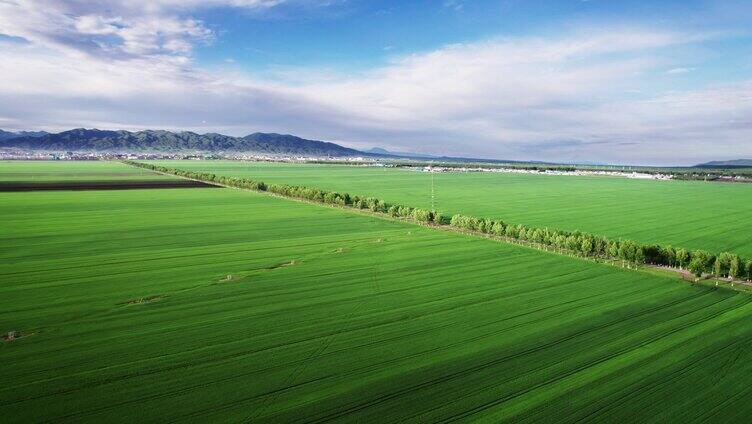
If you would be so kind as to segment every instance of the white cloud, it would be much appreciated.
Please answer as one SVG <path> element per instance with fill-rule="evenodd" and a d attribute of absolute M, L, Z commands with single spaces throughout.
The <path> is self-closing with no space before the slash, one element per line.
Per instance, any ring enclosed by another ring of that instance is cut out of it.
<path fill-rule="evenodd" d="M 446 8 L 451 9 L 455 11 L 461 11 L 464 7 L 463 3 L 457 0 L 445 0 L 442 7 Z"/>
<path fill-rule="evenodd" d="M 481 154 L 491 152 L 494 156 L 520 159 L 577 160 L 689 162 L 708 154 L 749 154 L 752 147 L 739 142 L 752 134 L 752 129 L 739 122 L 728 123 L 729 114 L 752 116 L 749 84 L 720 87 L 694 93 L 635 97 L 654 69 L 664 67 L 661 49 L 674 49 L 690 38 L 683 34 L 623 29 L 548 39 L 515 39 L 451 46 L 429 53 L 407 57 L 364 77 L 308 86 L 304 95 L 350 115 L 371 140 L 378 139 L 408 147 L 406 140 L 430 144 L 434 149 L 447 154 Z"/>
<path fill-rule="evenodd" d="M 677 68 L 673 68 L 666 71 L 666 74 L 672 75 L 679 74 L 683 74 L 691 72 L 695 68 L 678 67 Z"/>
<path fill-rule="evenodd" d="M 238 135 L 257 130 L 279 131 L 363 146 L 382 145 L 397 149 L 460 155 L 490 156 L 514 159 L 626 161 L 660 163 L 688 163 L 706 159 L 752 155 L 752 121 L 752 82 L 743 82 L 689 92 L 646 95 L 645 85 L 656 71 L 680 69 L 661 52 L 705 40 L 708 35 L 621 27 L 584 31 L 557 37 L 520 37 L 446 46 L 433 51 L 396 58 L 388 64 L 358 75 L 341 75 L 330 70 L 285 69 L 272 81 L 238 69 L 237 64 L 213 71 L 202 69 L 190 60 L 193 44 L 210 41 L 213 34 L 200 22 L 185 14 L 190 9 L 219 6 L 262 8 L 274 6 L 277 1 L 121 1 L 102 2 L 0 2 L 0 33 L 21 37 L 30 43 L 0 41 L 0 124 L 9 128 L 65 129 L 80 126 L 110 128 L 161 128 L 224 132 Z"/>
<path fill-rule="evenodd" d="M 190 54 L 194 43 L 210 41 L 214 35 L 200 22 L 184 15 L 193 9 L 224 6 L 263 9 L 278 5 L 282 0 L 107 0 L 97 1 L 75 0 L 68 1 L 48 0 L 15 0 L 11 1 L 0 1 L 0 34 L 20 37 L 35 43 L 64 50 L 73 53 L 105 57 L 118 60 L 143 55 L 168 55 L 185 56 Z"/>

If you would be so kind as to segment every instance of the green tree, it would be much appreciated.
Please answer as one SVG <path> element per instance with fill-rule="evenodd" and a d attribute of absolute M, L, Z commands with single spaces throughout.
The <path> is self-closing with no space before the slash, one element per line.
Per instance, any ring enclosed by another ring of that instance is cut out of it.
<path fill-rule="evenodd" d="M 559 234 L 555 236 L 554 245 L 560 249 L 566 249 L 567 243 L 567 236 L 563 234 Z"/>
<path fill-rule="evenodd" d="M 433 213 L 430 211 L 422 209 L 414 209 L 413 212 L 412 217 L 417 221 L 427 223 L 432 221 L 433 219 Z"/>
<path fill-rule="evenodd" d="M 455 227 L 462 228 L 463 226 L 464 216 L 460 214 L 456 214 L 451 217 L 450 222 L 450 226 Z"/>
<path fill-rule="evenodd" d="M 702 276 L 705 269 L 705 265 L 702 258 L 697 257 L 693 257 L 690 261 L 688 266 L 688 270 L 698 277 Z"/>
<path fill-rule="evenodd" d="M 665 264 L 672 267 L 677 265 L 676 264 L 676 251 L 673 247 L 669 246 L 666 246 L 662 248 L 662 255 L 665 261 Z"/>
<path fill-rule="evenodd" d="M 328 204 L 335 204 L 337 203 L 337 199 L 338 197 L 336 193 L 332 192 L 328 192 L 324 194 L 324 202 Z"/>
<path fill-rule="evenodd" d="M 619 257 L 619 242 L 615 241 L 610 241 L 608 244 L 607 252 L 608 256 L 614 259 L 620 258 Z"/>
<path fill-rule="evenodd" d="M 645 262 L 650 264 L 661 265 L 668 265 L 663 253 L 663 249 L 657 245 L 650 245 L 646 246 L 642 246 L 641 250 L 643 253 L 645 258 Z"/>
<path fill-rule="evenodd" d="M 625 261 L 631 262 L 634 257 L 634 243 L 630 240 L 625 240 L 620 242 L 619 249 L 619 258 Z"/>
<path fill-rule="evenodd" d="M 412 214 L 413 208 L 406 206 L 400 206 L 399 209 L 399 216 L 404 217 L 408 217 L 412 216 Z"/>
<path fill-rule="evenodd" d="M 691 259 L 690 254 L 686 249 L 680 248 L 676 250 L 676 264 L 679 268 L 683 268 L 682 269 L 687 267 Z"/>
<path fill-rule="evenodd" d="M 578 252 L 581 244 L 579 237 L 576 235 L 572 234 L 566 237 L 566 248 L 571 251 Z"/>
<path fill-rule="evenodd" d="M 434 216 L 435 216 L 434 220 L 437 224 L 442 225 L 449 225 L 451 220 L 451 217 L 447 215 L 447 214 L 434 212 Z"/>
<path fill-rule="evenodd" d="M 593 251 L 596 256 L 600 256 L 602 257 L 607 255 L 608 242 L 605 238 L 601 237 L 595 237 L 594 240 L 594 247 Z"/>
<path fill-rule="evenodd" d="M 732 256 L 729 252 L 723 252 L 715 258 L 713 268 L 713 272 L 716 276 L 723 277 L 727 277 L 729 274 Z"/>
<path fill-rule="evenodd" d="M 712 266 L 715 260 L 715 259 L 710 253 L 700 250 L 696 250 L 691 255 L 691 259 L 688 266 L 689 271 L 695 275 L 701 277 L 703 273 L 712 271 Z"/>
<path fill-rule="evenodd" d="M 643 264 L 646 262 L 646 258 L 645 251 L 643 247 L 636 246 L 634 250 L 634 253 L 633 262 L 639 264 Z"/>
<path fill-rule="evenodd" d="M 592 237 L 584 236 L 583 235 L 580 245 L 580 250 L 582 254 L 586 256 L 590 256 L 593 252 L 594 244 Z"/>
<path fill-rule="evenodd" d="M 729 276 L 735 279 L 741 278 L 743 276 L 744 272 L 741 259 L 737 254 L 732 254 L 729 265 Z"/>

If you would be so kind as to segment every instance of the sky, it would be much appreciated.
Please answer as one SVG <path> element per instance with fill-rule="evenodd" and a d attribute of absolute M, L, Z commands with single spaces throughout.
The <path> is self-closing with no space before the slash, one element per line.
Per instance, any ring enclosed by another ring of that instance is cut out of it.
<path fill-rule="evenodd" d="M 706 161 L 752 157 L 752 0 L 493 0 L 377 1 L 351 0 L 0 0 L 0 128 L 7 130 L 44 130 L 56 132 L 78 127 L 127 130 L 160 129 L 211 132 L 240 136 L 258 131 L 288 133 L 362 149 L 380 147 L 394 151 L 517 160 L 655 165 L 688 165 Z"/>

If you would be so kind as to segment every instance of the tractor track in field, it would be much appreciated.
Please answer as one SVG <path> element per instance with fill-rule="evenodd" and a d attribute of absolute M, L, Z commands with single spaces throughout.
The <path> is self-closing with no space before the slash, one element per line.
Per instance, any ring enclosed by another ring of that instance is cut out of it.
<path fill-rule="evenodd" d="M 463 302 L 449 309 L 442 309 L 437 312 L 470 306 L 476 306 L 487 302 L 491 302 L 495 300 L 492 294 L 499 289 L 492 287 L 478 291 L 467 292 L 452 298 L 475 296 L 482 294 L 488 294 L 484 298 L 470 303 Z M 543 291 L 551 287 L 543 285 L 536 285 L 535 289 L 521 288 L 510 294 L 507 298 L 530 294 Z M 419 290 L 431 284 L 390 290 L 382 294 L 391 294 Z M 111 313 L 111 309 L 92 312 L 84 318 L 90 319 L 92 317 L 104 315 Z M 77 317 L 65 321 L 48 325 L 47 328 L 55 328 L 83 318 Z M 338 275 L 351 273 L 352 269 L 332 273 L 318 274 L 312 275 L 316 277 Z M 316 293 L 320 292 L 321 288 L 316 289 L 311 289 L 299 290 L 295 293 Z M 271 312 L 254 316 L 254 318 L 267 317 L 275 316 L 278 312 Z M 569 276 L 585 271 L 579 270 L 573 272 L 561 274 L 558 276 Z M 335 301 L 327 301 L 322 304 L 337 304 L 344 299 L 340 299 Z M 210 286 L 213 283 L 208 283 L 192 287 L 191 289 Z M 369 282 L 362 281 L 347 285 L 365 285 Z M 354 296 L 343 300 L 357 300 L 360 296 Z M 265 299 L 276 295 L 271 294 L 264 294 Z M 165 294 L 174 294 L 181 291 L 169 291 Z M 54 370 L 40 370 L 40 372 L 55 371 L 60 371 L 56 369 Z M 304 309 L 309 306 L 302 306 L 295 309 Z M 342 284 L 331 285 L 341 288 Z M 280 297 L 289 293 L 279 293 Z M 432 314 L 416 316 L 416 317 L 432 315 Z M 449 299 L 445 297 L 442 301 Z M 572 281 L 566 284 L 573 284 Z"/>
<path fill-rule="evenodd" d="M 241 249 L 237 250 L 228 250 L 216 252 L 204 252 L 188 255 L 175 253 L 174 255 L 145 258 L 140 258 L 129 260 L 119 260 L 101 263 L 102 266 L 123 265 L 127 265 L 136 263 L 153 262 L 165 260 L 171 260 L 183 258 L 192 258 L 210 256 L 225 256 L 229 254 L 237 254 L 246 253 L 250 254 L 262 251 L 267 252 L 272 249 Z M 274 249 L 283 249 L 291 247 L 314 247 L 332 244 L 332 241 L 322 241 L 324 242 L 302 243 L 292 243 L 288 245 L 275 246 Z M 77 265 L 75 266 L 70 266 L 54 268 L 50 268 L 38 271 L 39 272 L 74 270 L 85 268 L 87 265 Z M 0 273 L 0 276 L 29 275 L 29 272 Z M 96 277 L 101 277 L 109 274 L 101 274 L 92 276 Z M 358 238 L 351 241 L 361 241 L 366 240 Z"/>
<path fill-rule="evenodd" d="M 702 317 L 696 321 L 685 324 L 679 328 L 675 328 L 670 331 L 653 336 L 652 338 L 637 345 L 628 346 L 616 352 L 584 364 L 554 378 L 549 379 L 533 386 L 510 394 L 486 403 L 482 405 L 436 422 L 452 422 L 469 417 L 477 413 L 510 400 L 529 393 L 534 390 L 540 388 L 577 373 L 591 367 L 605 362 L 616 357 L 642 347 L 687 328 L 691 327 L 704 319 Z M 468 393 L 464 394 L 461 398 L 469 398 L 487 389 L 487 387 L 483 387 L 474 389 Z M 527 374 L 537 371 L 541 371 L 551 365 L 530 369 Z M 717 316 L 727 311 L 721 311 L 710 318 Z M 422 412 L 411 417 L 414 418 L 426 412 Z M 501 382 L 510 382 L 513 380 L 505 380 Z M 494 382 L 493 385 L 498 385 L 500 382 Z M 519 379 L 521 375 L 514 378 Z"/>
<path fill-rule="evenodd" d="M 345 416 L 405 395 L 411 392 L 435 386 L 448 381 L 471 374 L 486 368 L 533 353 L 544 350 L 574 339 L 589 332 L 604 329 L 614 324 L 641 317 L 703 296 L 709 293 L 699 293 L 642 311 L 631 315 L 607 322 L 591 328 L 584 329 L 557 339 L 525 350 L 488 361 L 463 370 L 444 375 L 438 378 L 404 388 L 388 394 L 380 396 L 368 402 L 353 406 L 345 410 L 341 410 L 322 417 L 307 420 L 308 423 L 318 423 Z M 725 300 L 721 299 L 715 303 Z"/>
<path fill-rule="evenodd" d="M 581 422 L 598 420 L 600 415 L 607 412 L 608 407 L 617 404 L 622 404 L 628 400 L 637 396 L 649 397 L 651 392 L 653 392 L 673 381 L 677 380 L 684 376 L 689 372 L 699 363 L 715 356 L 729 349 L 735 348 L 738 350 L 737 344 L 748 343 L 752 343 L 752 336 L 742 341 L 739 341 L 733 344 L 726 345 L 714 350 L 712 354 L 704 355 L 699 355 L 694 359 L 680 368 L 674 370 L 665 375 L 660 381 L 648 381 L 640 380 L 627 387 L 621 388 L 622 394 L 610 397 L 614 398 L 607 403 L 589 412 L 584 416 L 576 417 L 572 417 L 571 421 Z M 514 419 L 526 420 L 535 419 L 532 417 L 522 417 L 518 416 Z"/>
<path fill-rule="evenodd" d="M 191 236 L 195 239 L 204 239 L 204 236 L 222 234 L 236 234 L 237 230 L 233 229 L 229 230 L 221 231 L 214 229 L 210 231 L 189 231 L 185 228 L 181 226 L 172 226 L 167 228 L 177 231 L 183 236 Z M 159 251 L 169 251 L 175 249 L 195 248 L 195 245 L 188 245 L 184 242 L 175 242 L 171 243 L 165 243 L 143 244 L 137 246 L 138 249 L 144 249 L 159 248 Z M 124 242 L 137 240 L 142 241 L 170 237 L 171 234 L 166 234 L 162 233 L 155 237 L 147 235 L 143 235 L 139 237 L 119 237 L 120 232 L 112 232 L 115 233 L 106 239 L 110 240 L 114 237 Z M 31 248 L 40 247 L 47 248 L 56 245 L 60 245 L 61 247 L 68 248 L 72 245 L 70 242 L 60 241 L 62 242 L 51 242 L 19 245 L 13 248 Z M 49 254 L 31 255 L 23 254 L 24 259 L 44 260 L 49 259 Z M 241 241 L 233 243 L 202 243 L 201 247 L 225 246 L 232 244 L 247 244 Z M 89 255 L 100 251 L 92 248 L 92 250 L 76 250 L 75 255 Z M 350 239 L 342 238 L 341 242 L 355 242 L 368 240 L 363 235 L 362 238 L 356 238 Z M 94 239 L 75 243 L 84 246 L 89 246 L 93 242 L 98 242 L 103 241 Z M 287 248 L 288 244 L 264 249 L 264 251 Z M 18 259 L 18 257 L 8 256 L 2 256 L 0 259 L 7 260 Z M 0 243 L 13 241 L 14 239 L 0 237 Z M 359 233 L 347 233 L 348 237 L 356 234 L 370 234 L 370 231 L 364 231 Z M 312 246 L 317 243 L 303 244 L 299 244 L 295 243 L 294 246 Z M 13 275 L 5 273 L 0 275 Z"/>
<path fill-rule="evenodd" d="M 455 307 L 460 307 L 468 305 L 467 303 L 462 303 L 464 304 L 458 305 Z M 522 291 L 520 292 L 521 294 L 530 292 L 529 288 L 528 290 Z M 479 302 L 472 302 L 469 304 L 478 304 L 483 301 L 482 300 Z M 485 290 L 491 292 L 496 289 L 488 289 L 490 290 Z M 439 312 L 435 312 L 438 313 L 442 312 L 441 311 L 441 309 Z M 340 300 L 336 301 L 338 302 L 342 301 Z M 354 297 L 353 299 L 355 299 Z"/>
<path fill-rule="evenodd" d="M 260 350 L 254 350 L 239 352 L 210 360 L 181 364 L 169 367 L 152 370 L 145 372 L 132 373 L 128 375 L 104 380 L 100 380 L 92 384 L 86 384 L 65 390 L 58 391 L 40 396 L 17 399 L 13 401 L 0 403 L 0 405 L 9 405 L 29 400 L 39 399 L 52 396 L 71 393 L 76 391 L 108 384 L 142 376 L 192 367 L 197 365 L 213 363 L 235 359 L 244 356 L 295 344 L 315 340 L 326 336 L 321 336 L 267 347 Z M 706 292 L 699 292 L 688 298 L 684 299 L 679 299 L 673 302 L 652 308 L 633 315 L 635 317 L 646 314 L 651 313 L 651 311 L 656 310 L 676 304 L 707 294 Z M 433 312 L 429 316 L 467 306 L 463 304 L 459 304 Z M 392 324 L 400 320 L 389 320 L 378 325 L 385 325 Z M 529 313 L 525 313 L 499 320 L 502 321 L 526 315 Z M 600 326 L 605 327 L 621 320 L 619 319 Z M 370 325 L 367 327 L 359 327 L 358 329 L 370 328 L 374 326 Z M 59 372 L 59 370 L 44 370 L 47 372 L 52 371 Z M 594 329 L 587 329 L 582 332 L 592 331 Z M 499 331 L 494 331 L 489 334 L 497 333 Z M 575 337 L 580 334 L 576 334 L 571 337 Z M 431 351 L 442 350 L 440 348 Z M 417 317 L 411 317 L 408 319 L 413 319 Z M 415 354 L 417 356 L 425 353 Z M 539 290 L 545 290 L 544 287 Z"/>
<path fill-rule="evenodd" d="M 547 315 L 539 318 L 535 321 L 517 324 L 458 341 L 453 343 L 403 356 L 398 359 L 403 361 L 428 354 L 438 352 L 470 342 L 500 334 L 545 320 L 553 316 L 557 316 L 581 307 L 583 305 L 576 305 L 552 315 Z M 344 374 L 328 375 L 304 382 L 278 388 L 266 393 L 255 395 L 249 398 L 244 398 L 222 406 L 220 410 L 225 410 L 243 403 L 256 401 L 266 396 L 274 395 L 312 383 L 335 377 L 340 378 L 354 376 L 365 371 L 377 368 L 393 362 L 385 361 L 351 370 Z M 380 344 L 385 341 L 394 340 L 452 326 L 454 324 L 450 323 L 384 339 L 380 339 L 369 343 L 351 347 L 357 348 Z M 296 361 L 233 376 L 229 378 L 210 382 L 216 384 L 241 377 L 246 377 L 264 371 L 276 368 L 283 368 L 301 362 Z M 497 323 L 518 318 L 561 306 L 561 304 L 544 307 L 500 319 L 494 322 Z M 199 411 L 183 416 L 193 418 L 215 412 L 217 408 Z M 125 402 L 127 404 L 169 396 L 169 394 L 149 397 Z M 602 296 L 610 293 L 603 293 L 570 301 L 565 303 L 573 303 Z M 176 391 L 173 394 L 183 393 L 206 386 L 202 384 Z M 638 289 L 630 293 L 639 293 Z M 493 323 L 487 323 L 486 326 L 492 325 Z M 594 305 L 594 302 L 587 305 Z"/>
<path fill-rule="evenodd" d="M 180 178 L 191 181 L 203 182 L 213 184 L 230 189 L 253 192 L 269 196 L 307 204 L 343 210 L 353 213 L 364 215 L 389 221 L 401 222 L 442 231 L 467 235 L 493 240 L 524 247 L 535 250 L 601 264 L 615 267 L 624 268 L 622 261 L 581 255 L 575 252 L 551 246 L 547 246 L 531 241 L 515 239 L 509 237 L 493 235 L 470 230 L 452 227 L 448 225 L 438 225 L 430 223 L 422 223 L 390 216 L 386 214 L 374 212 L 364 209 L 356 209 L 349 207 L 318 202 L 269 192 L 231 186 L 219 183 L 212 183 L 202 180 L 178 175 L 167 172 L 152 170 L 152 172 L 162 175 Z M 649 264 L 641 266 L 628 266 L 627 269 L 642 273 L 641 268 L 660 268 L 674 273 L 684 281 L 689 281 L 685 274 L 685 270 L 668 267 L 656 267 Z M 740 280 L 731 283 L 739 283 L 746 287 L 752 287 L 752 282 Z M 731 286 L 722 288 L 736 291 L 741 291 L 735 289 Z M 126 164 L 139 168 L 137 165 Z"/>
<path fill-rule="evenodd" d="M 727 398 L 722 402 L 711 409 L 705 413 L 705 417 L 703 417 L 701 422 L 710 422 L 712 415 L 718 410 L 724 406 L 731 403 L 737 402 L 739 398 L 746 394 L 742 391 L 738 391 L 738 392 Z"/>
<path fill-rule="evenodd" d="M 334 376 L 341 378 L 342 374 L 333 375 L 320 377 L 300 383 L 292 383 L 271 391 L 264 394 L 256 395 L 250 398 L 239 399 L 215 408 L 199 411 L 181 416 L 181 418 L 193 418 L 222 410 L 226 410 L 244 403 L 258 400 L 268 396 L 274 396 L 276 397 L 289 390 L 327 379 Z M 131 403 L 165 397 L 170 394 L 164 394 L 131 401 L 126 403 Z M 206 385 L 198 385 L 192 388 L 187 388 L 176 391 L 174 394 L 181 393 L 205 386 Z M 427 352 L 420 352 L 400 359 L 403 360 L 418 356 L 423 355 Z M 210 384 L 216 384 L 220 382 L 236 378 L 236 376 L 218 381 L 214 381 Z M 358 370 L 354 370 L 346 375 L 357 374 Z M 530 371 L 531 372 L 544 368 L 540 367 Z M 90 412 L 92 413 L 101 412 L 101 410 Z M 252 373 L 246 374 L 251 376 Z M 457 342 L 462 343 L 467 341 Z"/>
<path fill-rule="evenodd" d="M 459 301 L 455 303 L 427 313 L 416 315 L 410 315 L 406 317 L 400 317 L 380 322 L 376 325 L 363 326 L 353 330 L 357 330 L 371 328 L 378 326 L 389 325 L 401 322 L 440 314 L 470 306 L 476 306 L 497 299 L 493 296 L 474 301 Z M 221 358 L 217 360 L 200 362 L 174 367 L 176 369 L 203 363 L 218 362 L 225 359 L 231 359 L 238 356 L 243 356 L 247 354 L 253 354 L 294 344 L 306 342 L 326 337 L 326 335 L 297 340 L 293 342 L 282 344 L 269 346 L 263 349 L 241 352 L 235 355 Z M 363 296 L 356 296 L 345 299 L 339 299 L 323 304 L 338 304 L 344 301 L 358 301 Z M 455 297 L 467 297 L 471 295 L 476 295 L 480 293 L 495 292 L 496 288 L 467 293 Z M 63 368 L 37 370 L 38 373 L 59 373 L 65 369 Z M 281 312 L 272 312 L 265 314 L 253 316 L 256 317 L 263 316 L 272 317 L 277 315 Z M 524 291 L 520 290 L 516 295 L 523 295 L 531 293 L 531 290 Z M 126 378 L 137 377 L 141 375 L 151 373 L 137 373 Z M 548 287 L 539 287 L 533 291 L 544 291 Z M 400 289 L 396 291 L 405 291 L 414 290 L 415 288 Z M 154 372 L 169 371 L 174 368 L 166 369 L 157 370 Z M 285 315 L 291 311 L 289 309 L 284 311 Z M 358 284 L 369 284 L 366 282 L 362 282 Z M 49 355 L 55 352 L 47 352 Z M 5 403 L 0 402 L 0 406 Z M 445 298 L 444 301 L 451 298 Z"/>
<path fill-rule="evenodd" d="M 487 403 L 478 406 L 437 422 L 453 422 L 461 419 L 466 418 L 523 395 L 561 380 L 593 366 L 598 365 L 616 357 L 635 350 L 694 326 L 705 321 L 716 318 L 730 311 L 726 310 L 721 310 L 709 316 L 702 316 L 694 320 L 673 328 L 666 332 L 653 336 L 647 340 L 641 341 L 638 345 L 625 347 L 593 362 L 585 364 L 567 372 L 556 378 L 552 378 L 535 385 Z M 673 319 L 696 313 L 696 309 L 682 314 Z M 722 299 L 705 307 L 706 308 L 710 307 L 725 300 L 726 299 Z M 746 302 L 736 308 L 742 307 L 752 302 L 749 298 Z"/>
<path fill-rule="evenodd" d="M 326 351 L 337 337 L 348 332 L 353 323 L 352 319 L 361 306 L 365 303 L 365 299 L 355 304 L 352 310 L 344 319 L 346 323 L 346 328 L 338 332 L 334 332 L 324 339 L 320 346 L 310 355 L 304 360 L 299 363 L 282 386 L 286 388 L 293 386 L 298 378 L 310 367 L 312 363 Z M 270 404 L 273 404 L 278 397 L 284 390 L 279 390 L 274 395 L 264 397 L 261 406 L 255 410 L 252 416 L 246 417 L 242 422 L 252 422 L 268 408 Z"/>
<path fill-rule="evenodd" d="M 18 369 L 18 384 L 0 391 L 11 413 L 61 395 L 61 408 L 51 408 L 50 413 L 67 414 L 54 420 L 102 416 L 137 411 L 139 404 L 163 406 L 187 401 L 185 409 L 165 410 L 168 419 L 199 421 L 198 417 L 252 414 L 243 421 L 274 421 L 297 416 L 304 423 L 381 416 L 386 420 L 438 417 L 443 423 L 506 414 L 528 420 L 554 407 L 541 408 L 541 398 L 563 403 L 569 388 L 609 388 L 607 399 L 587 403 L 589 410 L 562 410 L 567 419 L 579 413 L 598 418 L 632 395 L 645 402 L 651 397 L 626 389 L 645 382 L 625 377 L 624 384 L 595 384 L 678 350 L 724 326 L 739 323 L 751 300 L 727 290 L 671 284 L 668 277 L 651 284 L 638 284 L 642 275 L 626 276 L 604 269 L 587 272 L 588 264 L 572 265 L 564 271 L 533 271 L 517 280 L 504 280 L 504 291 L 492 283 L 498 274 L 525 271 L 515 264 L 534 254 L 522 252 L 490 258 L 472 252 L 490 244 L 468 242 L 469 264 L 436 283 L 432 263 L 422 251 L 408 257 L 417 265 L 383 259 L 402 252 L 392 247 L 392 237 L 368 233 L 357 245 L 332 251 L 333 241 L 310 244 L 327 248 L 325 252 L 288 253 L 280 258 L 301 258 L 300 269 L 324 255 L 343 253 L 376 243 L 359 262 L 348 259 L 331 267 L 312 267 L 310 275 L 296 269 L 269 282 L 285 282 L 256 292 L 239 290 L 222 299 L 221 289 L 184 297 L 185 303 L 162 302 L 172 315 L 208 312 L 189 323 L 166 321 L 137 332 L 143 339 L 144 353 L 126 355 L 118 344 L 128 341 L 121 322 L 69 328 L 64 334 L 81 339 L 73 346 L 86 349 L 98 343 L 112 343 L 113 360 L 94 359 L 88 366 L 76 362 L 75 354 L 61 356 L 59 361 L 31 361 L 29 370 Z M 641 391 L 664 396 L 708 356 L 719 357 L 720 367 L 733 368 L 742 353 L 737 347 L 752 340 L 712 337 L 714 344 L 692 352 L 676 369 L 666 369 L 665 390 L 646 385 Z M 568 253 L 466 231 L 412 224 L 545 251 L 556 254 L 535 264 L 545 269 Z M 117 276 L 144 274 L 160 262 L 138 267 L 134 259 L 108 264 Z M 717 399 L 697 416 L 710 419 L 749 391 L 741 390 L 725 399 Z M 206 336 L 200 347 L 188 343 L 182 351 L 168 343 L 202 331 Z M 270 266 L 228 272 L 255 275 L 297 263 L 279 259 Z M 84 266 L 65 267 L 59 289 L 74 287 L 70 275 Z M 233 258 L 221 266 L 241 264 L 244 250 L 234 247 L 224 254 Z M 441 233 L 410 246 L 418 251 L 436 245 Z M 97 310 L 66 321 L 78 325 L 108 311 Z M 46 282 L 36 283 L 29 277 L 8 293 L 25 288 L 42 289 Z M 120 388 L 125 392 L 105 403 L 95 395 Z M 411 276 L 411 282 L 379 278 L 380 272 Z M 490 266 L 498 267 L 483 274 L 484 284 L 471 280 L 473 272 Z M 64 404 L 92 396 L 94 400 L 73 411 Z M 217 283 L 206 283 L 183 289 L 165 290 L 166 294 L 200 289 Z M 726 375 L 740 376 L 738 371 L 711 375 L 710 381 L 724 382 Z M 380 214 L 340 208 L 381 220 L 393 220 Z M 431 396 L 444 401 L 454 396 L 458 404 L 423 402 Z M 241 313 L 244 302 L 254 307 L 262 297 L 271 302 Z M 42 354 L 62 351 L 61 344 L 45 345 Z M 263 317 L 263 323 L 239 327 L 240 321 Z M 211 334 L 212 327 L 221 323 L 236 327 Z M 165 349 L 156 350 L 158 333 L 163 332 Z M 327 205 L 266 193 L 271 196 L 321 206 Z M 388 355 L 370 347 L 387 342 Z M 476 327 L 463 327 L 470 318 L 478 318 Z M 192 279 L 188 277 L 168 284 L 172 288 Z M 662 362 L 651 368 L 660 372 L 669 367 Z M 461 290 L 452 286 L 464 278 L 467 283 Z M 402 338 L 407 343 L 417 335 L 415 345 L 395 343 Z M 456 266 L 451 254 L 442 265 Z M 576 257 L 584 261 L 603 263 L 600 259 Z M 345 297 L 336 299 L 335 288 L 339 287 Z M 536 408 L 519 408 L 524 403 L 538 404 Z M 292 308 L 282 310 L 287 295 Z M 137 385 L 156 382 L 138 392 Z M 696 373 L 708 372 L 711 367 L 703 365 Z M 226 301 L 222 314 L 213 310 Z M 78 300 L 61 299 L 66 307 Z M 30 273 L 41 272 L 34 261 Z M 174 378 L 178 384 L 167 384 L 164 378 Z M 410 300 L 391 303 L 399 296 Z M 312 210 L 313 217 L 328 215 Z M 639 273 L 659 274 L 642 268 Z M 76 263 L 62 260 L 52 265 Z M 431 231 L 413 230 L 423 236 Z M 45 311 L 32 303 L 33 311 Z"/>
<path fill-rule="evenodd" d="M 562 342 L 573 339 L 594 329 L 592 327 L 553 342 L 523 351 L 503 358 L 495 361 L 497 363 L 521 357 L 530 353 L 539 351 L 555 345 Z M 621 318 L 601 325 L 596 329 L 602 329 L 626 319 L 636 318 L 662 309 L 666 307 L 674 306 L 689 300 L 703 296 L 708 293 L 700 293 L 689 297 L 677 300 L 667 304 L 661 305 L 639 313 L 633 314 L 631 318 Z M 256 395 L 252 397 L 231 402 L 233 406 L 246 402 L 256 400 L 265 395 Z M 467 375 L 475 371 L 475 368 L 481 369 L 487 367 L 489 364 L 484 364 L 461 372 L 462 375 Z M 407 357 L 402 360 L 412 357 L 425 355 L 425 351 Z M 290 387 L 273 390 L 276 393 L 289 389 Z M 388 396 L 390 398 L 397 397 L 404 393 L 400 393 Z M 442 348 L 438 348 L 428 351 L 431 352 L 442 350 Z M 406 388 L 405 393 L 412 391 Z M 310 422 L 317 422 L 315 419 Z M 205 413 L 212 411 L 204 411 Z M 356 373 L 354 370 L 352 373 Z M 336 376 L 341 377 L 341 375 Z"/>

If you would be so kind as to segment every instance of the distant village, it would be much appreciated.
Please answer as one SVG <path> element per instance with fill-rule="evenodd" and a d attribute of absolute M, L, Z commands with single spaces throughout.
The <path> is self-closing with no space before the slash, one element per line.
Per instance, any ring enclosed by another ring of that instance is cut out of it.
<path fill-rule="evenodd" d="M 536 166 L 521 166 L 485 165 L 481 163 L 470 165 L 457 164 L 435 165 L 416 162 L 412 159 L 388 158 L 389 159 L 366 156 L 354 156 L 346 157 L 279 154 L 244 152 L 171 152 L 118 152 L 96 151 L 42 151 L 13 148 L 0 148 L 0 160 L 182 160 L 230 160 L 298 163 L 321 163 L 344 164 L 379 167 L 397 167 L 419 172 L 440 173 L 466 173 L 475 172 L 529 174 L 565 176 L 602 176 L 635 179 L 665 180 L 680 179 L 691 179 L 686 176 L 691 175 L 693 179 L 705 179 L 720 182 L 733 182 L 752 183 L 752 178 L 748 175 L 723 175 L 700 172 L 694 174 L 665 172 L 660 170 L 653 169 L 648 172 L 620 169 L 593 169 L 569 167 L 561 168 L 543 168 Z"/>
<path fill-rule="evenodd" d="M 243 153 L 233 152 L 205 153 L 197 152 L 193 153 L 179 152 L 172 153 L 156 152 L 142 152 L 72 151 L 41 151 L 12 148 L 0 149 L 0 160 L 218 160 L 222 159 L 231 160 L 265 161 L 288 162 L 312 162 L 321 161 L 344 162 L 367 162 L 374 161 L 374 158 L 356 157 L 310 156 L 260 153 L 253 153 L 249 152 Z"/>
<path fill-rule="evenodd" d="M 577 169 L 573 170 L 532 169 L 518 168 L 511 168 L 455 167 L 425 166 L 418 169 L 423 172 L 479 172 L 502 173 L 532 174 L 545 175 L 572 176 L 608 176 L 638 179 L 669 180 L 673 179 L 673 175 L 668 173 L 651 173 L 633 172 Z"/>

